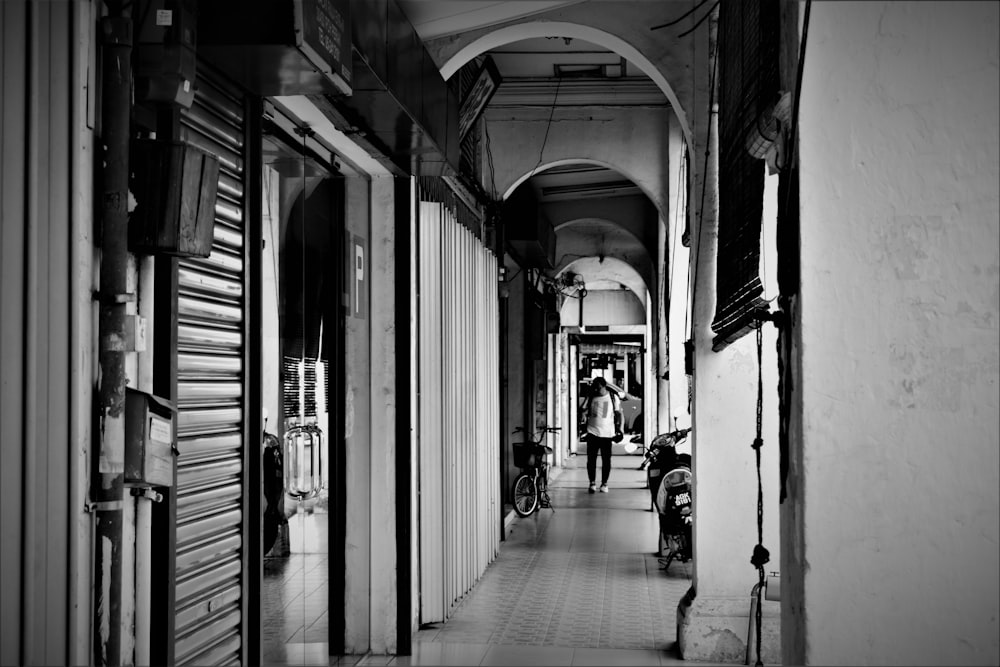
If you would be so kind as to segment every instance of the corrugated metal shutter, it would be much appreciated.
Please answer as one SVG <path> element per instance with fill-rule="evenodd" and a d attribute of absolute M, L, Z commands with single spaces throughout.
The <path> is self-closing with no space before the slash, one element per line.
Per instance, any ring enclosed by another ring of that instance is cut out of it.
<path fill-rule="evenodd" d="M 244 114 L 242 101 L 205 78 L 200 78 L 193 108 L 183 116 L 181 138 L 220 157 L 220 173 L 212 254 L 206 259 L 181 259 L 178 270 L 178 345 L 177 374 L 178 432 L 175 595 L 176 603 L 175 664 L 219 665 L 238 664 L 242 661 L 244 566 L 243 489 L 245 448 L 243 429 L 244 387 Z"/>
<path fill-rule="evenodd" d="M 496 281 L 497 260 L 464 225 L 460 224 L 449 207 L 435 202 L 421 202 L 419 212 L 419 299 L 418 306 L 419 394 L 418 402 L 420 561 L 420 622 L 444 621 L 496 556 L 499 546 L 499 529 L 502 504 L 499 481 L 499 307 Z"/>

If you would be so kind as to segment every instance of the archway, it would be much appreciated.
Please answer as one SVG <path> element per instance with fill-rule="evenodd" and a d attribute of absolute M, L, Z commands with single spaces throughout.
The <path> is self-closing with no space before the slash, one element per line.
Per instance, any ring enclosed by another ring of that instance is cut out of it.
<path fill-rule="evenodd" d="M 447 80 L 464 65 L 478 55 L 500 46 L 524 39 L 555 36 L 577 38 L 594 43 L 617 53 L 633 63 L 655 82 L 671 105 L 688 145 L 692 145 L 692 135 L 684 109 L 673 88 L 661 72 L 643 53 L 621 38 L 598 28 L 576 23 L 555 21 L 541 21 L 529 19 L 524 22 L 511 24 L 486 33 L 467 44 L 450 56 L 441 68 L 441 74 Z"/>

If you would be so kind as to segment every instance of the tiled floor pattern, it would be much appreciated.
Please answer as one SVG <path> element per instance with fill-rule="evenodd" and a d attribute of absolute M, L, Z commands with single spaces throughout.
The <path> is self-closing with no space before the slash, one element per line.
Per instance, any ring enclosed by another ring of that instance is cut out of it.
<path fill-rule="evenodd" d="M 675 650 L 676 605 L 690 585 L 690 564 L 672 564 L 669 571 L 662 570 L 656 556 L 656 516 L 649 510 L 649 493 L 644 487 L 645 473 L 637 470 L 640 457 L 615 455 L 609 493 L 588 494 L 583 457 L 573 458 L 554 478 L 550 487 L 554 510 L 544 509 L 528 518 L 514 519 L 507 541 L 501 543 L 500 554 L 445 623 L 426 627 L 415 633 L 412 656 L 350 656 L 326 658 L 326 643 L 314 638 L 309 626 L 303 633 L 306 643 L 298 643 L 296 631 L 289 642 L 264 655 L 268 664 L 445 665 L 681 665 Z M 302 619 L 295 615 L 283 625 L 285 634 Z M 290 602 L 308 611 L 312 606 L 293 595 Z M 304 563 L 302 576 L 308 581 L 312 569 Z"/>
<path fill-rule="evenodd" d="M 288 654 L 288 645 L 308 645 L 328 641 L 329 629 L 328 596 L 328 556 L 326 552 L 325 530 L 327 523 L 325 515 L 296 515 L 289 519 L 291 555 L 286 558 L 265 558 L 264 563 L 264 584 L 262 590 L 262 652 L 266 664 L 272 661 L 283 662 Z"/>

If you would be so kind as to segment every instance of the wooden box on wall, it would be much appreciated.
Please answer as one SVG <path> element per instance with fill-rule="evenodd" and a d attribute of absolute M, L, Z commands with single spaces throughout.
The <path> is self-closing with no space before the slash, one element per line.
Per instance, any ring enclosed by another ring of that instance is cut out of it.
<path fill-rule="evenodd" d="M 162 141 L 151 139 L 133 139 L 131 149 L 130 188 L 137 204 L 129 219 L 129 248 L 134 252 L 145 254 L 164 254 L 185 257 L 207 257 L 211 253 L 219 172 L 219 158 L 187 143 Z"/>

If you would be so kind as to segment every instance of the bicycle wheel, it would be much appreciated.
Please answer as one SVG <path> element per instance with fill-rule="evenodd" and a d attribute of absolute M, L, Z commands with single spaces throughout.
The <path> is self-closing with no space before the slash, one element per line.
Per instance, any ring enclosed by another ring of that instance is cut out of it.
<path fill-rule="evenodd" d="M 538 490 L 533 476 L 523 473 L 516 478 L 513 488 L 513 505 L 515 510 L 519 516 L 526 517 L 533 513 L 537 509 L 538 503 Z"/>

